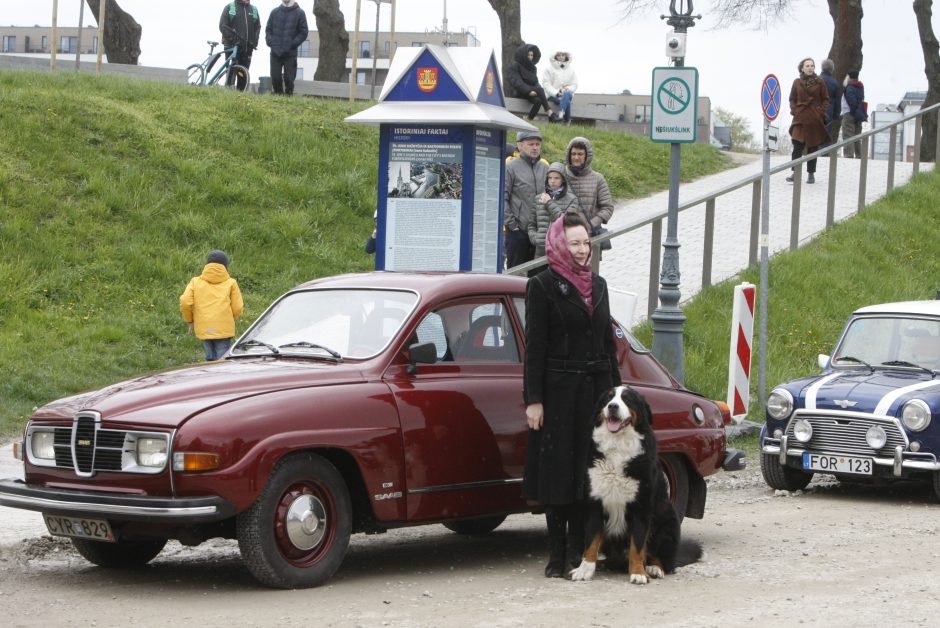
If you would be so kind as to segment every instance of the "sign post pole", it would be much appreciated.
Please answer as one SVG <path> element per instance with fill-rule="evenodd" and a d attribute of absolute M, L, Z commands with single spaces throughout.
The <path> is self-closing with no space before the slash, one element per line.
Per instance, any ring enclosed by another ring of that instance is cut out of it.
<path fill-rule="evenodd" d="M 759 341 L 758 396 L 761 405 L 765 402 L 766 385 L 768 296 L 769 284 L 768 278 L 769 268 L 769 212 L 770 152 L 776 149 L 776 139 L 775 128 L 769 124 L 779 115 L 781 103 L 781 90 L 779 81 L 775 75 L 770 74 L 764 79 L 761 90 L 761 104 L 764 116 L 763 135 L 763 158 L 761 212 L 760 261 Z"/>

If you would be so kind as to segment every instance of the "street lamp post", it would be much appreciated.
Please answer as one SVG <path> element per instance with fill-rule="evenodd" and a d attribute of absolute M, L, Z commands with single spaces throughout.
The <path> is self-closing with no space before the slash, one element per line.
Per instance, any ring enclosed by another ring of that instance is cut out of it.
<path fill-rule="evenodd" d="M 660 278 L 659 305 L 651 316 L 654 335 L 652 352 L 680 383 L 684 383 L 684 359 L 683 340 L 685 315 L 678 306 L 680 298 L 679 244 L 677 235 L 679 186 L 681 159 L 681 143 L 671 142 L 670 171 L 667 216 L 667 232 L 664 244 Z M 696 19 L 701 19 L 701 15 L 693 15 L 693 0 L 670 0 L 670 16 L 660 16 L 678 33 L 687 33 L 688 28 L 693 27 Z M 684 66 L 684 57 L 674 57 L 674 65 L 678 67 Z"/>

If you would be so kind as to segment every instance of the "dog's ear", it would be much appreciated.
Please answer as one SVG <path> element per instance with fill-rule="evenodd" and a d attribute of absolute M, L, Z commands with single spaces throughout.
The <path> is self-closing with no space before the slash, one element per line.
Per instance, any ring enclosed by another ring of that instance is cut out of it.
<path fill-rule="evenodd" d="M 652 426 L 653 422 L 653 414 L 644 396 L 630 386 L 627 389 L 629 397 L 629 405 L 635 409 L 641 421 L 645 421 L 647 425 Z"/>
<path fill-rule="evenodd" d="M 616 389 L 613 387 L 602 392 L 599 396 L 595 405 L 594 414 L 595 417 L 599 417 L 604 409 L 613 397 Z"/>

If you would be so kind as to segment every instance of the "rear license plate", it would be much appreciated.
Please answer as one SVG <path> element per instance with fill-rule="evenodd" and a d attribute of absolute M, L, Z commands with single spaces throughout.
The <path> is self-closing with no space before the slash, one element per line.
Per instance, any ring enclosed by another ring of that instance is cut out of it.
<path fill-rule="evenodd" d="M 867 475 L 873 475 L 873 462 L 871 458 L 822 454 L 816 454 L 805 452 L 802 455 L 802 465 L 804 470 L 834 473 L 847 473 Z"/>
<path fill-rule="evenodd" d="M 44 518 L 48 531 L 53 535 L 85 538 L 93 540 L 116 542 L 109 524 L 106 520 L 102 520 L 57 516 L 44 514 Z"/>

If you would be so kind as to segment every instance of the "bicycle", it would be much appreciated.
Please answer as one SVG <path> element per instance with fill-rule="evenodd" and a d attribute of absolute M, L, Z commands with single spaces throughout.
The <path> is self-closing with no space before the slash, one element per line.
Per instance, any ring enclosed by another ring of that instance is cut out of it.
<path fill-rule="evenodd" d="M 251 45 L 233 29 L 227 28 L 238 40 L 234 46 L 215 52 L 215 48 L 221 43 L 213 41 L 207 41 L 210 47 L 209 54 L 202 63 L 192 64 L 186 68 L 188 84 L 196 86 L 221 86 L 245 91 L 249 84 L 249 72 L 247 68 L 236 63 L 240 45 Z M 212 69 L 223 55 L 224 60 L 218 70 L 212 73 Z"/>

